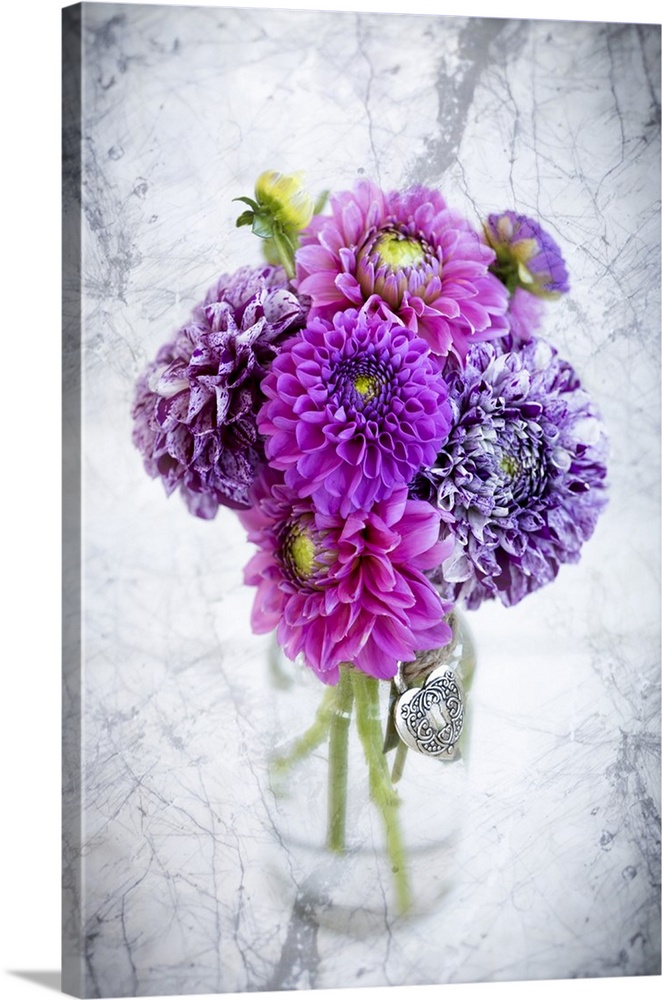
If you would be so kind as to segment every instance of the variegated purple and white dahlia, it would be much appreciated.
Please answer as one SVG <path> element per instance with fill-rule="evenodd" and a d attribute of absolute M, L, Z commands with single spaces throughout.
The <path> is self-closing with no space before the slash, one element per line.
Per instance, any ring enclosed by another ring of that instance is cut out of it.
<path fill-rule="evenodd" d="M 513 605 L 534 590 L 554 579 L 563 563 L 578 561 L 582 545 L 591 536 L 606 499 L 606 442 L 596 410 L 570 364 L 559 357 L 555 349 L 543 340 L 532 341 L 517 351 L 498 353 L 491 344 L 478 345 L 468 355 L 464 372 L 454 372 L 449 385 L 454 418 L 449 438 L 433 465 L 416 481 L 415 494 L 428 497 L 441 513 L 447 535 L 455 540 L 455 550 L 432 575 L 448 598 L 476 609 L 484 599 L 497 597 L 506 605 Z"/>
<path fill-rule="evenodd" d="M 133 441 L 142 453 L 146 471 L 154 478 L 161 477 L 168 496 L 178 487 L 191 513 L 206 519 L 214 518 L 220 503 L 234 508 L 246 506 L 258 464 L 264 459 L 263 448 L 257 429 L 256 414 L 263 400 L 260 385 L 284 338 L 304 325 L 307 307 L 289 287 L 282 268 L 266 267 L 257 269 L 243 268 L 231 276 L 223 275 L 194 312 L 190 323 L 179 330 L 172 341 L 164 345 L 138 380 L 132 414 L 134 420 Z"/>

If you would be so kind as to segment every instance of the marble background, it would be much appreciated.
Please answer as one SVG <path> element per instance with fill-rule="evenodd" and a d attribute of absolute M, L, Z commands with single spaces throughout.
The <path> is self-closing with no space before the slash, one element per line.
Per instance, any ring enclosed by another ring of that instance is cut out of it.
<path fill-rule="evenodd" d="M 64 987 L 94 997 L 644 975 L 660 973 L 659 423 L 660 347 L 660 29 L 654 26 L 393 15 L 83 4 L 82 239 L 82 674 L 71 661 L 65 683 Z M 471 617 L 479 650 L 470 799 L 457 882 L 439 909 L 423 920 L 362 942 L 329 932 L 292 900 L 264 891 L 261 868 L 274 841 L 263 793 L 268 699 L 265 660 L 268 640 L 249 633 L 252 592 L 241 584 L 250 549 L 229 510 L 209 524 L 190 517 L 178 496 L 166 501 L 161 484 L 148 479 L 131 441 L 130 409 L 135 378 L 220 272 L 260 259 L 254 236 L 234 228 L 236 195 L 250 194 L 255 176 L 264 169 L 305 170 L 310 190 L 347 187 L 361 174 L 389 187 L 421 182 L 440 187 L 449 202 L 476 221 L 489 211 L 508 207 L 540 217 L 565 250 L 572 292 L 548 312 L 546 331 L 600 402 L 611 442 L 611 502 L 579 566 L 563 568 L 555 584 L 513 609 L 485 606 Z M 78 198 L 73 173 L 65 184 L 65 209 Z"/>

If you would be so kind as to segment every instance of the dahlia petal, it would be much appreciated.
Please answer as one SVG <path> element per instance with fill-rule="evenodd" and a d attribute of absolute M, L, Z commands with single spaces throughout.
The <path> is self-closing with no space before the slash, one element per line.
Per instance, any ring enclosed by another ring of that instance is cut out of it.
<path fill-rule="evenodd" d="M 426 578 L 417 579 L 410 577 L 408 582 L 414 599 L 408 611 L 408 619 L 410 626 L 418 631 L 430 628 L 431 624 L 441 620 L 443 616 L 449 609 L 448 603 L 443 604 L 437 592 Z"/>
<path fill-rule="evenodd" d="M 452 630 L 446 621 L 442 620 L 424 630 L 420 629 L 417 633 L 417 639 L 419 650 L 432 650 L 446 646 L 452 639 L 453 635 Z M 449 610 L 453 605 L 448 605 Z"/>
<path fill-rule="evenodd" d="M 337 590 L 339 599 L 345 607 L 363 601 L 363 577 L 358 570 L 349 575 L 345 576 L 338 582 Z"/>
<path fill-rule="evenodd" d="M 219 505 L 215 498 L 207 494 L 193 493 L 186 489 L 182 488 L 182 494 L 187 508 L 191 514 L 205 520 L 211 520 L 216 516 Z"/>
<path fill-rule="evenodd" d="M 396 660 L 409 661 L 416 658 L 416 641 L 410 629 L 397 619 L 385 616 L 381 616 L 376 619 L 371 635 L 373 641 L 388 657 L 392 657 Z"/>
<path fill-rule="evenodd" d="M 397 659 L 387 656 L 375 641 L 371 637 L 362 650 L 355 656 L 354 661 L 355 666 L 367 675 L 384 680 L 390 679 L 396 675 L 398 666 Z"/>
<path fill-rule="evenodd" d="M 344 233 L 347 239 L 347 246 L 357 245 L 364 231 L 365 221 L 362 212 L 355 202 L 351 201 L 344 204 L 341 209 L 342 227 Z"/>
<path fill-rule="evenodd" d="M 296 465 L 299 475 L 305 480 L 313 484 L 325 479 L 341 468 L 341 458 L 328 449 L 322 453 L 316 452 L 308 454 L 303 454 L 297 461 Z"/>
<path fill-rule="evenodd" d="M 338 275 L 335 279 L 334 284 L 337 291 L 341 302 L 343 297 L 349 303 L 355 306 L 360 306 L 363 302 L 363 294 L 359 284 L 351 274 L 344 273 Z"/>
<path fill-rule="evenodd" d="M 365 587 L 373 593 L 383 596 L 392 592 L 396 586 L 396 579 L 392 563 L 387 556 L 371 555 L 366 554 L 362 561 L 362 570 Z"/>
<path fill-rule="evenodd" d="M 440 520 L 437 512 L 428 504 L 421 501 L 410 501 L 406 521 L 406 529 L 403 533 L 396 550 L 398 559 L 405 564 L 413 560 L 434 546 L 438 541 Z"/>
<path fill-rule="evenodd" d="M 360 435 L 347 440 L 341 441 L 337 449 L 338 456 L 345 462 L 354 466 L 360 466 L 363 460 L 366 449 L 365 439 Z"/>
<path fill-rule="evenodd" d="M 311 274 L 321 271 L 329 270 L 333 265 L 334 257 L 333 253 L 320 244 L 312 244 L 300 248 L 297 253 L 297 264 Z"/>
<path fill-rule="evenodd" d="M 319 422 L 303 420 L 295 426 L 295 436 L 297 445 L 301 452 L 305 454 L 318 451 L 324 448 L 327 441 L 323 426 Z M 288 444 L 291 444 L 291 436 L 288 436 Z"/>
<path fill-rule="evenodd" d="M 276 468 L 286 467 L 296 462 L 296 457 L 291 455 L 291 436 L 288 432 L 275 430 L 268 438 L 265 447 L 266 455 Z"/>
<path fill-rule="evenodd" d="M 303 278 L 298 281 L 298 290 L 300 294 L 310 296 L 316 306 L 327 304 L 335 304 L 338 300 L 338 291 L 334 282 L 334 277 L 332 273 L 328 272 L 318 272 Z"/>

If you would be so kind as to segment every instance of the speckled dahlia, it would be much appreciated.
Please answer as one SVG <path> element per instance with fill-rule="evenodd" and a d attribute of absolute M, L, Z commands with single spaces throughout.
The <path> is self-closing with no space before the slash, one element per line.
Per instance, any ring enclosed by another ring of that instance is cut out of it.
<path fill-rule="evenodd" d="M 440 513 L 426 502 L 408 499 L 406 487 L 396 488 L 388 498 L 377 502 L 370 511 L 355 511 L 346 518 L 320 513 L 308 499 L 301 499 L 286 486 L 278 472 L 265 465 L 260 470 L 252 492 L 252 508 L 238 513 L 250 540 L 260 549 L 245 568 L 245 583 L 258 587 L 252 613 L 252 629 L 259 634 L 276 629 L 279 644 L 291 659 L 302 653 L 307 663 L 326 684 L 337 683 L 340 663 L 350 662 L 370 676 L 389 680 L 397 673 L 398 661 L 412 661 L 418 651 L 438 648 L 450 641 L 451 631 L 443 616 L 451 609 L 424 575 L 450 552 L 453 542 L 439 542 Z"/>
<path fill-rule="evenodd" d="M 473 610 L 486 598 L 499 597 L 505 605 L 514 605 L 527 594 L 554 579 L 562 563 L 578 561 L 582 544 L 592 535 L 599 514 L 605 504 L 606 443 L 596 411 L 571 366 L 546 342 L 538 339 L 513 352 L 499 354 L 492 345 L 476 345 L 467 358 L 465 371 L 454 373 L 449 385 L 454 414 L 453 428 L 433 467 L 417 480 L 415 492 L 436 504 L 456 545 L 454 551 L 432 575 L 450 599 L 461 600 Z"/>
<path fill-rule="evenodd" d="M 300 497 L 311 496 L 320 510 L 348 514 L 353 508 L 369 509 L 375 501 L 383 499 L 397 486 L 407 485 L 422 465 L 430 465 L 447 436 L 451 418 L 447 386 L 425 343 L 394 317 L 381 318 L 366 307 L 336 314 L 331 322 L 317 317 L 286 343 L 262 384 L 266 400 L 258 416 L 259 431 L 266 436 L 265 449 L 268 462 L 285 473 L 286 482 Z"/>
<path fill-rule="evenodd" d="M 484 226 L 485 238 L 496 253 L 496 260 L 491 269 L 513 294 L 518 287 L 531 294 L 543 298 L 555 298 L 569 290 L 568 275 L 561 251 L 557 243 L 535 220 L 512 211 L 506 211 L 499 214 L 491 214 Z"/>
<path fill-rule="evenodd" d="M 214 518 L 220 503 L 235 508 L 245 506 L 258 463 L 263 459 L 263 447 L 257 431 L 256 414 L 263 400 L 260 389 L 261 381 L 283 338 L 300 328 L 305 321 L 306 305 L 290 290 L 282 268 L 265 267 L 257 269 L 243 268 L 231 276 L 223 275 L 194 313 L 190 323 L 178 331 L 173 340 L 163 346 L 137 383 L 132 415 L 134 420 L 133 441 L 142 453 L 147 474 L 161 478 L 168 495 L 179 488 L 191 513 L 203 518 Z"/>
<path fill-rule="evenodd" d="M 502 283 L 487 271 L 495 255 L 461 215 L 449 209 L 439 192 L 419 186 L 386 194 L 372 182 L 359 181 L 353 190 L 330 197 L 332 216 L 316 216 L 301 236 L 301 245 L 296 255 L 298 290 L 312 298 L 311 317 L 330 318 L 335 311 L 360 306 L 376 294 L 385 313 L 396 313 L 411 330 L 426 340 L 433 353 L 443 358 L 451 352 L 462 360 L 471 343 L 500 336 L 507 331 L 507 294 Z"/>

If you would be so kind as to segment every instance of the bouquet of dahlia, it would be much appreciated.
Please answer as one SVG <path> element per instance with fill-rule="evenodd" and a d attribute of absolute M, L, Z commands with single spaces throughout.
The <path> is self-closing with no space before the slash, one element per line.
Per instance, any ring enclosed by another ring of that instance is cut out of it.
<path fill-rule="evenodd" d="M 221 504 L 235 509 L 257 551 L 245 570 L 245 582 L 257 588 L 251 626 L 258 632 L 274 631 L 285 655 L 302 660 L 355 716 L 369 766 L 371 793 L 384 814 L 391 856 L 400 852 L 392 775 L 383 761 L 389 748 L 412 749 L 446 761 L 456 756 L 463 715 L 462 678 L 449 666 L 455 608 L 475 609 L 490 598 L 509 606 L 555 578 L 562 563 L 576 562 L 605 502 L 605 439 L 596 410 L 572 367 L 539 332 L 546 303 L 569 291 L 567 271 L 557 242 L 534 220 L 511 210 L 489 215 L 478 229 L 447 205 L 440 192 L 420 186 L 386 193 L 367 179 L 314 205 L 297 176 L 264 173 L 238 220 L 263 240 L 265 263 L 222 275 L 183 327 L 165 344 L 138 381 L 133 411 L 135 440 L 150 476 L 161 478 L 168 494 L 179 490 L 191 514 L 211 520 Z M 292 760 L 330 736 L 329 847 L 342 851 L 344 837 L 342 740 L 322 715 L 290 754 Z M 380 681 L 392 685 L 391 709 L 384 728 L 374 726 L 374 702 Z"/>

